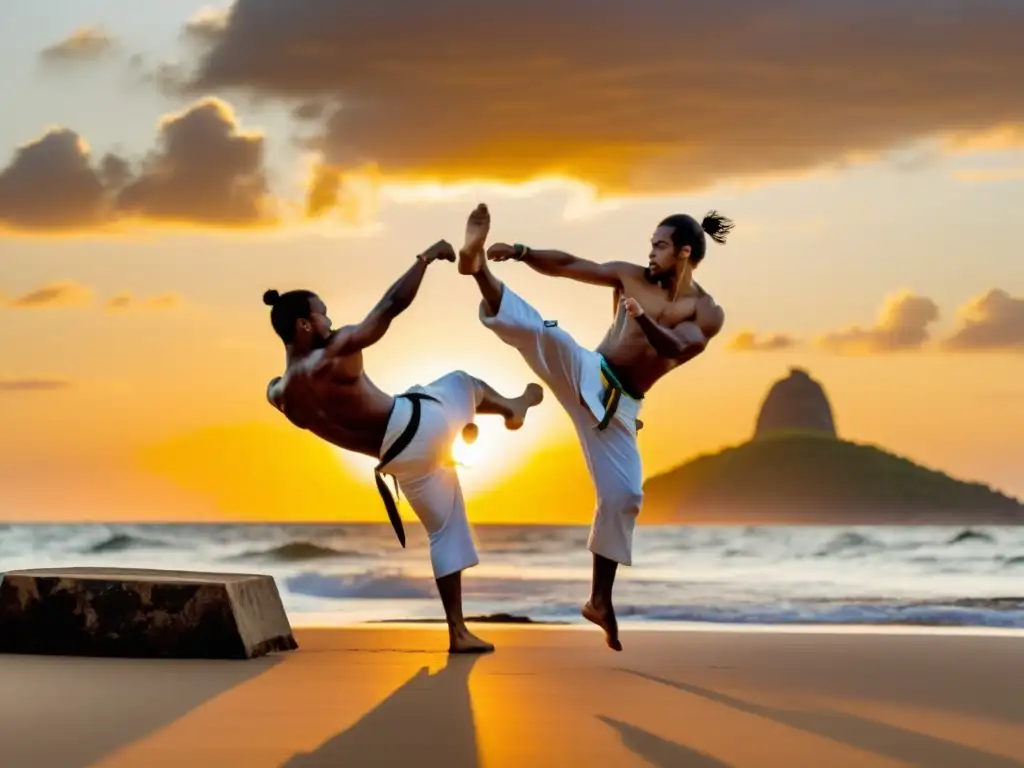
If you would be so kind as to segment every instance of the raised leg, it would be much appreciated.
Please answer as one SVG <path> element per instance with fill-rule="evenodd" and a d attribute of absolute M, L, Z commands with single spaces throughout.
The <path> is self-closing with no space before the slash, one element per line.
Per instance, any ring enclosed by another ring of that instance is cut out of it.
<path fill-rule="evenodd" d="M 492 274 L 487 264 L 484 249 L 490 226 L 490 215 L 486 205 L 482 203 L 470 214 L 467 224 L 464 244 L 460 250 L 458 268 L 461 274 L 472 275 L 480 288 L 487 314 L 493 316 L 498 313 L 504 288 L 504 284 Z"/>
<path fill-rule="evenodd" d="M 489 316 L 496 316 L 500 308 L 505 286 L 503 282 L 493 275 L 485 260 L 473 275 L 480 289 L 486 312 Z"/>
<path fill-rule="evenodd" d="M 494 645 L 483 640 L 472 634 L 466 626 L 462 609 L 461 570 L 440 578 L 436 581 L 443 606 L 445 611 L 449 634 L 450 643 L 449 648 L 449 653 L 484 653 L 494 651 Z"/>

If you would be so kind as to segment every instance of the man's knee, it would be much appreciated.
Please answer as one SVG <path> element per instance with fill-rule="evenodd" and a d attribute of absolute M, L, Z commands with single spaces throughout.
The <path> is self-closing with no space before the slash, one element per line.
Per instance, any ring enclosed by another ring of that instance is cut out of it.
<path fill-rule="evenodd" d="M 602 491 L 600 498 L 600 504 L 603 509 L 621 514 L 638 515 L 643 504 L 644 494 L 641 486 L 620 485 Z"/>
<path fill-rule="evenodd" d="M 465 395 L 473 409 L 480 403 L 484 393 L 480 380 L 463 370 L 456 370 L 447 374 L 443 379 L 447 385 L 446 389 L 453 395 Z M 454 397 L 459 402 L 460 397 Z"/>

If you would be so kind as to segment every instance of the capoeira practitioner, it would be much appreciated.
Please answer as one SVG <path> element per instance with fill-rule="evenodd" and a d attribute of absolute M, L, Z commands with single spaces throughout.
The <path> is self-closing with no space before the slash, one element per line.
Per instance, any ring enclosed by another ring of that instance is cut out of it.
<path fill-rule="evenodd" d="M 378 458 L 376 483 L 401 544 L 405 547 L 405 535 L 396 505 L 381 475 L 391 474 L 429 534 L 431 564 L 448 623 L 451 653 L 489 652 L 495 647 L 470 633 L 462 614 L 461 573 L 479 562 L 450 448 L 461 429 L 472 423 L 475 413 L 502 415 L 508 429 L 520 429 L 529 408 L 541 402 L 544 392 L 539 384 L 530 384 L 519 398 L 505 398 L 482 381 L 460 371 L 451 373 L 426 386 L 417 386 L 395 397 L 380 390 L 364 372 L 362 350 L 382 340 L 392 321 L 413 302 L 428 265 L 438 259 L 455 261 L 455 251 L 443 240 L 416 257 L 415 263 L 388 291 L 362 322 L 333 331 L 324 303 L 313 291 L 265 292 L 264 302 L 272 307 L 271 324 L 286 346 L 286 372 L 268 384 L 267 397 L 292 423 L 341 448 Z"/>
<path fill-rule="evenodd" d="M 520 351 L 528 365 L 547 385 L 573 420 L 596 492 L 597 506 L 587 548 L 593 553 L 592 593 L 581 614 L 604 630 L 609 648 L 622 650 L 611 595 L 618 564 L 631 565 L 633 532 L 643 499 L 641 462 L 637 444 L 640 408 L 645 394 L 662 376 L 703 352 L 710 339 L 719 333 L 724 323 L 724 311 L 692 279 L 692 270 L 705 257 L 706 234 L 721 244 L 734 224 L 713 211 L 700 222 L 685 214 L 667 218 L 655 229 L 647 268 L 627 262 L 594 263 L 559 251 L 536 250 L 523 245 L 492 244 L 485 257 L 493 261 L 520 260 L 541 274 L 563 277 L 614 289 L 616 316 L 597 350 L 584 349 L 552 319 L 547 319 L 490 273 L 483 251 L 490 225 L 490 213 L 483 203 L 470 215 L 464 246 L 459 255 L 459 273 L 473 275 L 481 291 L 480 320 L 504 341 Z"/>

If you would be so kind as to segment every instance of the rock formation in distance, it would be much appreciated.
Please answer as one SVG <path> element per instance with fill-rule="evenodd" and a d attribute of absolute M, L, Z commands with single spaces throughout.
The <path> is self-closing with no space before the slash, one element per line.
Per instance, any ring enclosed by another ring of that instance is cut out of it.
<path fill-rule="evenodd" d="M 755 439 L 774 433 L 790 431 L 808 431 L 838 437 L 832 407 L 821 383 L 812 378 L 804 369 L 793 367 L 786 378 L 776 381 L 769 390 L 763 402 L 756 422 L 754 435 Z"/>

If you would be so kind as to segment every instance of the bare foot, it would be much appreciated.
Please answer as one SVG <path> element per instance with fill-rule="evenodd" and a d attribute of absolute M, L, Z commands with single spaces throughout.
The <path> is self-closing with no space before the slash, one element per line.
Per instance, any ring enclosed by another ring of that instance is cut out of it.
<path fill-rule="evenodd" d="M 616 651 L 622 651 L 622 646 L 618 638 L 618 630 L 616 618 L 611 608 L 597 608 L 589 600 L 584 606 L 581 613 L 584 618 L 605 630 L 607 646 Z"/>
<path fill-rule="evenodd" d="M 480 203 L 468 217 L 464 244 L 459 254 L 458 270 L 460 274 L 471 275 L 480 271 L 484 262 L 484 247 L 490 227 L 490 215 L 486 204 Z"/>
<path fill-rule="evenodd" d="M 464 654 L 493 652 L 495 649 L 494 645 L 474 636 L 467 628 L 457 629 L 449 629 L 450 641 L 449 653 L 457 653 Z"/>
<path fill-rule="evenodd" d="M 543 387 L 536 383 L 529 383 L 521 396 L 510 401 L 512 408 L 512 414 L 505 419 L 506 428 L 510 430 L 518 430 L 523 426 L 528 410 L 542 402 L 544 395 Z"/>

